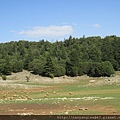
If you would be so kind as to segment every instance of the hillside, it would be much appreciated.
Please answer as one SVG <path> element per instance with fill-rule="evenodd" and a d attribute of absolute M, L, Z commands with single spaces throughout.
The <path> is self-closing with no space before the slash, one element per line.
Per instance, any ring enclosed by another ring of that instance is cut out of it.
<path fill-rule="evenodd" d="M 64 41 L 57 41 L 53 43 L 43 40 L 38 41 L 40 42 L 32 42 L 20 40 L 19 42 L 13 41 L 6 43 L 0 43 L 0 71 L 1 75 L 9 75 L 13 72 L 15 73 L 20 72 L 24 70 L 32 71 L 33 74 L 40 75 L 50 77 L 58 77 L 66 75 L 69 76 L 80 76 L 86 74 L 89 76 L 99 77 L 102 76 L 109 76 L 112 74 L 114 74 L 114 70 L 119 70 L 120 66 L 120 58 L 119 60 L 120 52 L 120 37 L 114 36 L 107 36 L 104 38 L 99 37 L 101 36 L 93 37 L 73 38 L 70 35 L 69 39 L 65 39 Z"/>

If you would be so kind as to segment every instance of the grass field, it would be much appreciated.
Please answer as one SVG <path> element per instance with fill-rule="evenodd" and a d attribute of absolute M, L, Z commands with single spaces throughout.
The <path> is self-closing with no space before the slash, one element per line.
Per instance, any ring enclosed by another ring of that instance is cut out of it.
<path fill-rule="evenodd" d="M 68 76 L 52 79 L 33 75 L 32 74 L 29 82 L 26 82 L 25 76 L 30 74 L 30 73 L 26 71 L 22 71 L 24 72 L 14 74 L 10 76 L 8 76 L 6 81 L 4 81 L 0 80 L 0 114 L 3 115 L 9 114 L 10 115 L 28 114 L 41 115 L 95 115 L 116 115 L 120 114 L 120 82 L 120 73 L 116 71 L 116 76 L 108 78 L 107 77 L 95 78 L 85 76 L 77 77 L 66 77 Z"/>

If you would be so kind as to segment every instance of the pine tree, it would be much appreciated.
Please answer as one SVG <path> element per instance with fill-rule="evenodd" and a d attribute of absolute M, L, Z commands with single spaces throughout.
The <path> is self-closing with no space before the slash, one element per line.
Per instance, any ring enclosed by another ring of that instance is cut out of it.
<path fill-rule="evenodd" d="M 48 78 L 52 73 L 54 76 L 54 67 L 53 62 L 50 56 L 51 55 L 48 55 L 46 61 L 46 65 L 45 63 L 43 75 L 47 76 Z"/>

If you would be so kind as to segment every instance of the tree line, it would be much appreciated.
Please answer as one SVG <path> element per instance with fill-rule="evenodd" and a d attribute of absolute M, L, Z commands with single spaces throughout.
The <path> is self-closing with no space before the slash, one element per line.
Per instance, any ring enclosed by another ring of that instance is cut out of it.
<path fill-rule="evenodd" d="M 67 39 L 64 39 L 64 41 L 57 41 L 53 43 L 50 42 L 46 40 L 41 40 L 38 42 L 24 41 L 26 40 L 13 41 L 5 43 L 0 43 L 0 74 L 3 75 L 9 75 L 13 72 L 20 72 L 24 69 L 30 71 L 34 74 L 38 74 L 44 76 L 51 77 L 57 76 L 57 77 L 66 75 L 69 76 L 80 76 L 86 74 L 89 76 L 97 77 L 104 76 L 109 76 L 114 73 L 115 70 L 120 70 L 120 38 L 114 35 L 112 36 L 107 36 L 104 38 L 99 37 L 101 36 L 87 37 L 83 36 L 82 38 L 75 38 L 71 36 Z"/>

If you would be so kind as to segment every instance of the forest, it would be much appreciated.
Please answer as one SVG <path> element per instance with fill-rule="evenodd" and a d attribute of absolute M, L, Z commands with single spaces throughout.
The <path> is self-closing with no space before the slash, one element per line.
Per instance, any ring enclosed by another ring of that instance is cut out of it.
<path fill-rule="evenodd" d="M 39 42 L 23 40 L 7 42 L 5 43 L 0 43 L 0 74 L 3 75 L 9 75 L 15 72 L 15 73 L 20 72 L 24 70 L 27 70 L 34 74 L 35 74 L 52 78 L 66 75 L 72 77 L 76 76 L 80 76 L 86 74 L 93 77 L 108 76 L 108 77 L 115 73 L 113 72 L 119 70 L 120 70 L 120 37 L 118 37 L 114 35 L 110 36 L 107 36 L 103 38 L 99 36 L 87 37 L 83 36 L 82 38 L 75 38 L 71 36 L 70 35 L 68 39 L 64 39 L 64 41 L 57 41 L 53 43 L 52 43 L 46 40 L 40 40 Z"/>

